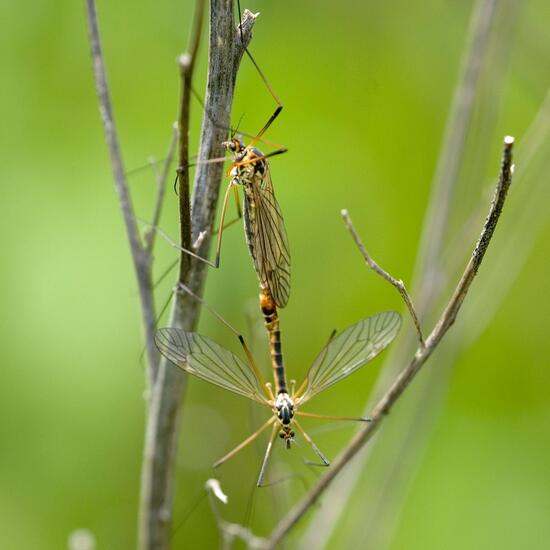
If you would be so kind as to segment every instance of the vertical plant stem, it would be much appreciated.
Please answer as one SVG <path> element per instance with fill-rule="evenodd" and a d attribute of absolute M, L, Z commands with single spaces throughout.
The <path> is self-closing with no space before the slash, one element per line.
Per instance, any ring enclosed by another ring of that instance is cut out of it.
<path fill-rule="evenodd" d="M 234 25 L 232 0 L 211 0 L 208 77 L 199 148 L 199 164 L 195 177 L 191 204 L 190 243 L 195 242 L 201 231 L 206 235 L 197 251 L 200 256 L 207 257 L 209 250 L 223 168 L 221 163 L 200 164 L 201 160 L 223 156 L 222 142 L 229 126 L 231 106 L 238 67 L 246 45 L 250 39 L 255 16 L 246 10 L 242 22 L 244 45 L 240 40 L 240 34 Z M 140 507 L 139 546 L 141 550 L 165 549 L 169 547 L 175 477 L 174 467 L 180 421 L 181 398 L 186 379 L 184 373 L 162 359 L 153 390 L 147 426 L 142 472 Z M 174 293 L 169 325 L 192 331 L 198 320 L 199 307 L 197 302 L 184 293 Z M 181 260 L 179 280 L 183 277 L 188 287 L 196 294 L 202 294 L 207 268 L 206 263 L 186 258 Z M 187 224 L 185 217 L 189 211 L 185 198 L 180 204 L 183 224 Z M 185 156 L 184 148 L 189 146 L 180 142 L 180 158 Z M 187 227 L 181 227 L 181 234 L 187 238 Z M 182 128 L 181 136 L 187 135 L 188 128 Z M 185 72 L 190 67 L 183 58 Z M 187 166 L 180 166 L 185 175 Z M 185 113 L 185 106 L 179 111 Z M 186 184 L 183 180 L 183 193 Z"/>
<path fill-rule="evenodd" d="M 158 365 L 159 356 L 154 343 L 155 321 L 155 309 L 151 278 L 151 257 L 146 248 L 141 243 L 132 204 L 116 127 L 100 39 L 95 0 L 86 0 L 87 16 L 94 74 L 101 115 L 103 123 L 106 140 L 110 155 L 114 181 L 125 226 L 138 286 L 141 306 L 142 323 L 144 328 L 144 336 L 148 365 L 148 383 L 152 386 Z"/>

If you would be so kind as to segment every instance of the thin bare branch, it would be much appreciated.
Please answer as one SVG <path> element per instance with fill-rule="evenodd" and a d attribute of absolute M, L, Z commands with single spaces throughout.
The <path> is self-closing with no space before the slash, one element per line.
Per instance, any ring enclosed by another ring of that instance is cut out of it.
<path fill-rule="evenodd" d="M 169 146 L 168 153 L 163 163 L 163 167 L 161 172 L 157 178 L 157 193 L 154 206 L 152 219 L 149 227 L 144 234 L 144 238 L 147 251 L 150 257 L 153 251 L 156 234 L 155 228 L 159 225 L 166 188 L 169 174 L 174 155 L 178 137 L 178 128 L 175 124 Z"/>
<path fill-rule="evenodd" d="M 178 62 L 180 70 L 181 84 L 181 96 L 179 118 L 179 132 L 180 136 L 179 151 L 178 186 L 180 230 L 180 243 L 182 248 L 187 250 L 191 249 L 191 217 L 189 171 L 189 140 L 190 118 L 190 106 L 192 94 L 192 82 L 195 64 L 200 42 L 205 7 L 206 1 L 198 0 L 195 6 L 195 13 L 187 52 L 180 56 Z M 178 281 L 182 283 L 187 281 L 191 265 L 191 257 L 187 254 L 181 253 Z"/>
<path fill-rule="evenodd" d="M 458 184 L 459 168 L 464 155 L 467 133 L 470 127 L 476 98 L 486 63 L 488 49 L 494 27 L 496 0 L 476 0 L 471 13 L 467 38 L 459 73 L 446 123 L 436 169 L 431 184 L 431 194 L 423 225 L 421 242 L 412 280 L 411 291 L 415 298 L 415 309 L 425 323 L 437 314 L 437 309 L 444 299 L 444 292 L 450 283 L 446 270 L 442 269 L 442 247 L 450 217 L 450 209 Z M 303 542 L 304 546 L 324 547 L 324 542 L 330 540 L 333 529 L 341 522 L 340 507 L 324 507 L 315 517 Z M 404 340 L 401 346 L 390 350 L 372 395 L 377 397 L 387 388 L 409 355 L 415 344 L 412 335 Z M 358 478 L 364 470 L 374 448 L 372 444 L 366 453 L 352 464 L 338 484 L 331 488 L 331 497 L 340 502 L 346 501 L 357 484 Z M 380 508 L 371 498 L 366 505 L 369 511 Z M 387 486 L 388 478 L 375 480 L 380 489 Z"/>
<path fill-rule="evenodd" d="M 297 504 L 273 531 L 265 548 L 271 549 L 276 547 L 316 501 L 343 468 L 372 437 L 382 421 L 431 355 L 454 322 L 464 300 L 480 266 L 489 245 L 502 210 L 512 179 L 512 158 L 513 138 L 505 137 L 501 168 L 494 198 L 488 215 L 479 239 L 475 246 L 473 253 L 453 294 L 435 327 L 427 338 L 425 347 L 418 349 L 410 362 L 401 372 L 390 387 L 375 406 L 370 416 L 372 421 L 363 427 L 334 461 L 329 471 L 319 480 L 302 501 Z"/>
<path fill-rule="evenodd" d="M 86 0 L 87 16 L 95 82 L 106 140 L 110 155 L 114 181 L 125 226 L 137 280 L 141 306 L 142 321 L 144 328 L 144 336 L 147 354 L 149 386 L 152 385 L 158 364 L 159 355 L 154 343 L 155 319 L 155 308 L 151 280 L 151 267 L 150 256 L 147 250 L 142 246 L 134 216 L 132 204 L 122 158 L 106 74 L 105 62 L 103 57 L 99 33 L 95 0 Z"/>
<path fill-rule="evenodd" d="M 370 268 L 397 289 L 409 311 L 417 332 L 419 342 L 421 348 L 425 347 L 425 343 L 418 317 L 411 298 L 407 291 L 403 281 L 396 279 L 377 264 L 369 254 L 357 233 L 347 210 L 343 209 L 341 213 L 345 224 L 361 254 Z"/>

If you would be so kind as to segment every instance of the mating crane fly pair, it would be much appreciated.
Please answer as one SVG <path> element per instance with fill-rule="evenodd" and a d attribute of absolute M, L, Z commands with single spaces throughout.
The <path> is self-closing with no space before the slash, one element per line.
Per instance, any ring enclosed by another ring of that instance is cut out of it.
<path fill-rule="evenodd" d="M 256 484 L 261 486 L 274 442 L 278 434 L 289 450 L 296 435 L 295 428 L 319 457 L 324 465 L 328 466 L 329 462 L 304 430 L 297 417 L 337 420 L 369 420 L 360 418 L 321 415 L 303 411 L 302 407 L 313 397 L 354 372 L 376 356 L 392 342 L 399 330 L 401 319 L 398 313 L 390 311 L 362 319 L 337 335 L 333 334 L 311 365 L 302 384 L 297 389 L 293 380 L 288 386 L 282 352 L 277 309 L 286 306 L 290 292 L 290 258 L 288 241 L 281 210 L 274 193 L 268 158 L 286 151 L 284 147 L 268 154 L 261 153 L 255 146 L 282 110 L 282 105 L 249 52 L 245 50 L 277 104 L 277 108 L 264 126 L 247 146 L 236 136 L 223 143 L 224 148 L 234 156 L 228 174 L 231 178 L 223 199 L 214 263 L 189 252 L 190 254 L 214 267 L 219 266 L 223 226 L 229 197 L 233 187 L 238 204 L 237 186 L 242 186 L 244 191 L 244 224 L 246 240 L 260 284 L 260 304 L 269 338 L 274 386 L 265 381 L 241 335 L 216 313 L 212 312 L 237 335 L 246 356 L 246 362 L 205 336 L 175 328 L 164 328 L 157 331 L 155 340 L 159 350 L 168 360 L 188 373 L 227 390 L 252 400 L 270 409 L 271 417 L 245 440 L 215 463 L 214 467 L 221 465 L 271 427 L 271 433 Z M 205 303 L 188 288 L 180 284 L 178 291 L 187 292 L 210 309 Z"/>

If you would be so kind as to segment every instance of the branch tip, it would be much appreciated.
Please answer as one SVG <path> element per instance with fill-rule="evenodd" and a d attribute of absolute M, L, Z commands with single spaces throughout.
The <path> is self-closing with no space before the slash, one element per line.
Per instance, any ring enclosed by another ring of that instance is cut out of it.
<path fill-rule="evenodd" d="M 254 20 L 260 15 L 260 12 L 253 13 L 250 10 L 245 8 L 245 10 L 243 11 L 242 20 L 243 23 L 246 19 L 251 18 Z"/>
<path fill-rule="evenodd" d="M 273 530 L 265 546 L 266 550 L 273 550 L 312 506 L 339 473 L 346 465 L 372 437 L 384 416 L 388 415 L 394 405 L 429 358 L 453 323 L 469 290 L 478 268 L 490 242 L 499 219 L 511 180 L 510 172 L 513 140 L 507 136 L 504 143 L 503 160 L 495 195 L 479 239 L 475 246 L 473 255 L 436 325 L 405 368 L 399 374 L 375 406 L 370 416 L 372 421 L 361 429 L 333 462 L 330 470 L 320 478 L 301 501 L 292 508 Z M 395 280 L 380 268 L 368 254 L 349 220 L 348 228 L 369 267 L 394 284 Z M 406 302 L 412 315 L 414 315 L 413 303 Z M 407 301 L 408 296 L 404 292 L 402 296 Z M 417 324 L 417 331 L 421 338 L 420 328 Z"/>
<path fill-rule="evenodd" d="M 379 275 L 388 282 L 395 287 L 401 296 L 410 314 L 416 329 L 419 344 L 421 348 L 425 348 L 425 342 L 421 328 L 420 322 L 412 300 L 406 289 L 403 281 L 394 277 L 380 266 L 376 262 L 370 255 L 361 240 L 355 229 L 352 221 L 347 210 L 343 209 L 341 212 L 346 227 L 369 268 Z"/>
<path fill-rule="evenodd" d="M 180 55 L 177 60 L 179 67 L 184 71 L 188 70 L 191 65 L 192 61 L 192 57 L 190 53 L 189 52 L 185 52 Z"/>
<path fill-rule="evenodd" d="M 214 478 L 211 478 L 206 481 L 205 485 L 205 489 L 223 503 L 226 504 L 228 503 L 228 496 L 222 491 L 220 481 Z"/>

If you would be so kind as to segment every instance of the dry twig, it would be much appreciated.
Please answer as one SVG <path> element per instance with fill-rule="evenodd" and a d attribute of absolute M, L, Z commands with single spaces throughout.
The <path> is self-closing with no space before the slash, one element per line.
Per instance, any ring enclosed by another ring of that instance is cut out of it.
<path fill-rule="evenodd" d="M 97 14 L 94 0 L 87 0 L 86 4 L 89 33 L 94 73 L 99 104 L 106 140 L 110 155 L 114 181 L 125 225 L 138 285 L 148 364 L 148 373 L 149 385 L 152 386 L 155 377 L 159 356 L 154 343 L 155 321 L 155 309 L 151 281 L 151 269 L 150 254 L 141 242 L 134 214 L 117 133 L 107 80 L 104 60 L 102 52 L 97 19 Z"/>
<path fill-rule="evenodd" d="M 396 279 L 377 264 L 369 254 L 357 233 L 347 210 L 343 209 L 341 212 L 345 224 L 359 250 L 370 268 L 397 289 L 409 311 L 416 329 L 419 342 L 421 348 L 425 347 L 425 343 L 418 317 L 411 298 L 408 293 L 402 280 Z"/>
<path fill-rule="evenodd" d="M 455 320 L 461 306 L 476 275 L 492 237 L 501 213 L 512 178 L 512 158 L 513 138 L 505 137 L 501 168 L 495 195 L 481 234 L 472 255 L 454 292 L 435 327 L 426 339 L 425 347 L 417 350 L 413 358 L 397 377 L 390 387 L 375 406 L 370 416 L 372 421 L 361 429 L 336 459 L 329 470 L 279 524 L 273 531 L 265 548 L 270 549 L 275 548 L 317 500 L 332 481 L 345 466 L 372 437 L 380 424 L 384 416 L 388 414 L 393 406 L 431 355 Z"/>
<path fill-rule="evenodd" d="M 154 343 L 155 321 L 156 320 L 151 277 L 151 263 L 154 235 L 147 236 L 145 244 L 141 243 L 126 178 L 115 125 L 101 47 L 94 0 L 87 0 L 87 13 L 95 79 L 106 139 L 110 154 L 115 184 L 124 220 L 138 282 L 149 367 L 150 405 L 147 424 L 142 472 L 140 505 L 139 544 L 142 549 L 161 549 L 169 546 L 171 512 L 174 481 L 174 461 L 179 421 L 179 411 L 184 380 L 181 372 L 159 359 Z M 247 11 L 243 14 L 242 31 L 237 31 L 233 22 L 233 0 L 212 0 L 210 4 L 210 42 L 207 90 L 200 141 L 199 158 L 203 160 L 222 156 L 224 152 L 221 145 L 228 127 L 237 70 L 246 46 L 250 40 L 255 16 Z M 197 252 L 205 258 L 208 253 L 223 168 L 221 164 L 201 164 L 196 173 L 192 197 L 190 199 L 188 167 L 189 140 L 188 136 L 192 77 L 201 34 L 205 0 L 198 0 L 196 8 L 188 53 L 180 57 L 182 88 L 179 122 L 180 136 L 179 159 L 180 167 L 179 180 L 180 231 L 182 247 L 188 249 L 200 234 L 204 235 Z M 198 304 L 180 294 L 174 294 L 170 325 L 192 330 L 198 317 Z M 181 253 L 179 280 L 188 284 L 196 293 L 200 294 L 205 281 L 206 267 L 204 263 L 192 261 L 187 254 Z M 164 172 L 159 180 L 152 227 L 158 226 L 169 163 L 167 159 Z"/>
<path fill-rule="evenodd" d="M 450 111 L 446 122 L 442 145 L 431 187 L 431 195 L 424 221 L 420 247 L 412 281 L 412 292 L 415 297 L 416 310 L 424 322 L 438 313 L 436 308 L 442 303 L 444 288 L 449 284 L 441 265 L 443 238 L 446 232 L 452 201 L 457 188 L 460 163 L 463 158 L 467 134 L 473 114 L 475 100 L 483 72 L 483 61 L 487 55 L 495 13 L 495 0 L 476 0 L 470 20 L 467 42 L 461 62 L 460 74 L 453 95 Z M 330 539 L 332 531 L 341 521 L 338 507 L 325 507 L 316 516 L 308 530 L 304 546 L 321 545 Z M 400 348 L 392 348 L 372 395 L 380 395 L 396 375 L 411 351 L 414 341 L 407 336 Z M 352 464 L 338 485 L 331 488 L 331 498 L 343 502 L 348 499 L 374 448 L 371 444 L 367 453 Z M 385 474 L 389 466 L 384 469 L 384 474 L 375 480 L 376 488 L 384 492 L 390 480 Z M 369 512 L 378 512 L 381 507 L 371 493 L 365 505 Z M 406 445 L 407 438 L 401 437 L 400 444 Z"/>
<path fill-rule="evenodd" d="M 198 168 L 196 172 L 191 200 L 185 197 L 189 192 L 187 166 L 188 145 L 180 145 L 180 176 L 179 183 L 181 235 L 183 248 L 189 249 L 192 242 L 196 242 L 200 234 L 205 235 L 195 253 L 203 257 L 208 256 L 223 168 L 222 163 L 206 163 L 201 161 L 223 156 L 222 142 L 226 136 L 238 67 L 246 45 L 250 40 L 255 17 L 250 11 L 244 11 L 242 23 L 244 45 L 239 31 L 234 27 L 232 0 L 212 0 L 210 6 L 210 29 L 208 79 L 200 140 Z M 162 359 L 160 363 L 159 372 L 153 389 L 147 427 L 143 463 L 140 520 L 140 549 L 160 549 L 169 547 L 174 483 L 174 467 L 180 419 L 181 398 L 186 379 L 183 372 Z M 195 328 L 199 310 L 198 302 L 181 293 L 174 293 L 169 325 L 190 331 Z M 180 269 L 178 278 L 198 295 L 202 294 L 207 267 L 204 262 L 192 260 L 185 252 L 180 257 Z M 186 55 L 180 58 L 183 85 L 182 100 L 190 101 L 188 73 L 194 62 Z M 185 141 L 187 134 L 189 109 L 183 104 L 180 108 L 181 137 Z M 190 52 L 196 43 L 192 38 Z M 195 27 L 200 27 L 195 17 Z"/>
<path fill-rule="evenodd" d="M 168 153 L 164 161 L 162 171 L 157 178 L 157 192 L 154 205 L 152 218 L 148 228 L 145 232 L 144 237 L 149 255 L 152 255 L 156 235 L 155 228 L 159 225 L 166 188 L 171 166 L 173 159 L 178 137 L 178 128 L 175 124 L 172 135 L 169 147 Z"/>

